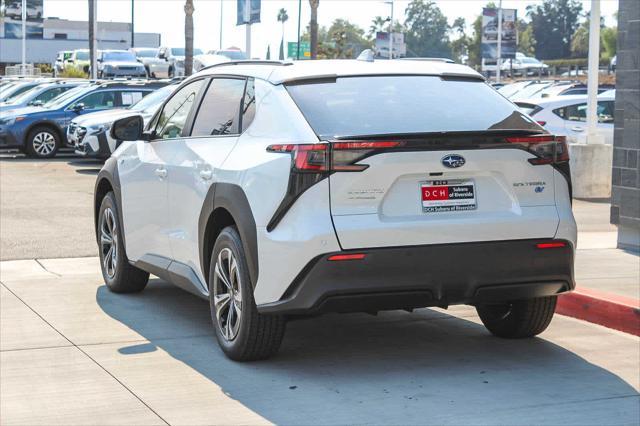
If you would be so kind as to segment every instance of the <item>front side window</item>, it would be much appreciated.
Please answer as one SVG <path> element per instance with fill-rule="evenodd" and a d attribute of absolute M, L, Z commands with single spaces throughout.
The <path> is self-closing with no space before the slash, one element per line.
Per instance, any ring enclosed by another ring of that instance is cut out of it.
<path fill-rule="evenodd" d="M 165 105 L 158 118 L 155 129 L 156 137 L 160 139 L 167 139 L 180 137 L 191 109 L 196 99 L 204 81 L 202 79 L 191 82 L 177 92 Z"/>
<path fill-rule="evenodd" d="M 230 135 L 239 133 L 239 127 L 240 109 L 243 97 L 245 86 L 245 79 L 238 79 L 216 78 L 213 79 L 201 104 L 196 117 L 191 135 L 196 136 Z"/>
<path fill-rule="evenodd" d="M 80 103 L 84 104 L 84 108 L 92 110 L 109 109 L 115 106 L 115 91 L 101 91 L 99 92 L 95 92 L 88 95 L 73 104 L 70 108 L 73 109 L 74 106 Z"/>

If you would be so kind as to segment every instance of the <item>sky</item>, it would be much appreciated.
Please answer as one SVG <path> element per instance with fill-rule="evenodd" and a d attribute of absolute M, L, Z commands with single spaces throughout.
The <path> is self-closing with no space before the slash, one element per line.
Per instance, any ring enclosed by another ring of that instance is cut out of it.
<path fill-rule="evenodd" d="M 194 0 L 194 11 L 195 46 L 206 51 L 220 48 L 220 27 L 222 6 L 222 47 L 236 46 L 245 49 L 245 26 L 236 26 L 236 0 Z M 135 32 L 161 32 L 163 46 L 184 46 L 184 0 L 134 0 L 135 10 Z M 262 0 L 261 23 L 252 25 L 252 57 L 265 57 L 267 46 L 271 46 L 272 57 L 277 55 L 283 27 L 277 20 L 279 8 L 286 8 L 289 18 L 284 27 L 285 41 L 295 41 L 297 37 L 298 0 Z M 318 12 L 319 25 L 329 26 L 334 19 L 341 18 L 346 19 L 367 30 L 375 16 L 389 17 L 391 9 L 389 3 L 382 0 L 321 0 Z M 88 0 L 44 0 L 44 16 L 75 20 L 88 20 Z M 459 16 L 464 17 L 469 27 L 488 0 L 434 0 L 451 23 Z M 98 21 L 131 22 L 131 0 L 98 0 Z M 601 0 L 601 13 L 607 25 L 615 25 L 614 13 L 618 11 L 618 0 Z M 540 4 L 543 0 L 503 0 L 503 8 L 516 8 L 519 17 L 525 16 L 527 4 Z M 394 0 L 394 18 L 403 22 L 408 0 Z M 302 21 L 301 30 L 303 33 L 310 17 L 309 0 L 302 0 Z M 584 12 L 590 10 L 591 0 L 582 0 Z"/>

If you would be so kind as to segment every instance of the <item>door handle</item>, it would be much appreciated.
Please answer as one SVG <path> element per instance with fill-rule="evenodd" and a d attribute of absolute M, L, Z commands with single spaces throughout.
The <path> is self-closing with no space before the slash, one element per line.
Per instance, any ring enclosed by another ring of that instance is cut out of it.
<path fill-rule="evenodd" d="M 200 174 L 200 177 L 204 180 L 209 180 L 212 178 L 213 174 L 212 170 L 208 169 L 204 170 L 201 170 L 199 174 Z"/>
<path fill-rule="evenodd" d="M 158 177 L 162 179 L 166 177 L 167 175 L 167 171 L 165 168 L 161 167 L 156 169 L 155 168 L 155 173 Z"/>
<path fill-rule="evenodd" d="M 579 127 L 575 126 L 577 127 L 572 127 L 571 130 L 577 132 L 583 132 L 585 128 Z"/>

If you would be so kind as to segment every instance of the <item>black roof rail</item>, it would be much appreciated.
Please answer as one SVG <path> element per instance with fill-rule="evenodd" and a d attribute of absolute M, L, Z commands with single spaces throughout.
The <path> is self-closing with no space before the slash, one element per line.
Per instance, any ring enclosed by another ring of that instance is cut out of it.
<path fill-rule="evenodd" d="M 198 72 L 209 69 L 222 66 L 239 65 L 265 65 L 282 66 L 286 66 L 293 65 L 293 61 L 268 60 L 238 60 L 232 61 L 224 62 L 207 66 L 198 71 Z"/>

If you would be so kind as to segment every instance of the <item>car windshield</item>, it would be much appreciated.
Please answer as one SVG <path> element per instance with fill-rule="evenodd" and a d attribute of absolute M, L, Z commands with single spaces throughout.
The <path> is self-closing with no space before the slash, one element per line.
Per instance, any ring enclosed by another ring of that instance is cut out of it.
<path fill-rule="evenodd" d="M 36 86 L 10 99 L 5 103 L 14 105 L 24 103 L 30 100 L 39 93 L 41 88 Z"/>
<path fill-rule="evenodd" d="M 89 52 L 87 51 L 80 51 L 76 52 L 76 59 L 82 61 L 90 60 L 89 59 Z"/>
<path fill-rule="evenodd" d="M 146 58 L 151 58 L 156 56 L 157 54 L 157 49 L 142 49 L 144 50 L 139 50 L 135 52 L 135 53 L 137 57 Z"/>
<path fill-rule="evenodd" d="M 133 105 L 128 108 L 135 111 L 144 111 L 156 108 L 172 93 L 175 88 L 175 85 L 170 85 L 161 88 L 149 94 Z"/>
<path fill-rule="evenodd" d="M 92 90 L 93 90 L 93 86 L 78 86 L 60 95 L 45 103 L 43 107 L 52 109 L 56 109 L 61 107 L 65 105 L 70 101 L 74 99 L 81 94 L 83 94 Z"/>
<path fill-rule="evenodd" d="M 550 83 L 534 83 L 536 84 L 531 84 L 514 94 L 513 98 L 523 99 L 528 98 L 532 96 L 550 85 Z"/>
<path fill-rule="evenodd" d="M 352 136 L 446 132 L 499 130 L 541 130 L 538 126 L 511 103 L 484 82 L 442 78 L 434 76 L 369 76 L 365 77 L 345 77 L 325 82 L 315 82 L 311 84 L 288 84 L 287 89 L 317 135 L 322 138 L 330 138 L 336 136 Z"/>
<path fill-rule="evenodd" d="M 217 54 L 221 55 L 233 60 L 240 60 L 247 59 L 247 58 L 244 52 L 237 50 L 224 50 L 222 51 L 218 51 Z"/>
<path fill-rule="evenodd" d="M 529 84 L 529 82 L 516 82 L 518 83 L 514 83 L 506 85 L 498 89 L 498 92 L 504 96 L 508 98 L 515 94 L 519 91 L 521 90 Z"/>
<path fill-rule="evenodd" d="M 105 61 L 135 62 L 136 58 L 134 54 L 130 52 L 123 51 L 121 52 L 104 52 L 102 55 L 102 60 Z"/>
<path fill-rule="evenodd" d="M 183 48 L 171 48 L 171 52 L 172 56 L 185 56 L 185 49 Z M 194 48 L 193 51 L 193 56 L 198 55 L 202 54 L 202 53 L 201 49 Z"/>

